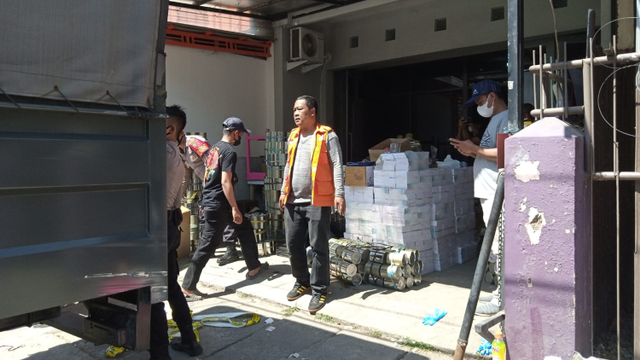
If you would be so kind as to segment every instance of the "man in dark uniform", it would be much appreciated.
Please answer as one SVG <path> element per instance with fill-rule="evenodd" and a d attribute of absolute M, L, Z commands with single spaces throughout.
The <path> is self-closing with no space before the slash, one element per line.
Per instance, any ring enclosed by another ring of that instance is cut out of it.
<path fill-rule="evenodd" d="M 186 352 L 191 356 L 196 356 L 203 353 L 203 349 L 197 341 L 192 325 L 192 320 L 189 307 L 177 281 L 179 270 L 176 251 L 180 243 L 180 230 L 179 226 L 182 220 L 181 205 L 181 191 L 184 174 L 183 159 L 179 148 L 179 144 L 184 136 L 183 130 L 186 125 L 186 115 L 179 105 L 174 105 L 167 108 L 168 117 L 166 121 L 167 203 L 167 219 L 168 229 L 167 234 L 168 242 L 167 246 L 168 254 L 168 299 L 173 315 L 173 319 L 177 324 L 182 337 L 171 342 L 171 346 L 174 350 Z M 170 360 L 168 349 L 168 331 L 167 320 L 163 301 L 152 305 L 151 310 L 150 333 L 150 354 L 152 360 Z"/>
<path fill-rule="evenodd" d="M 261 264 L 258 259 L 257 246 L 252 226 L 248 218 L 242 215 L 235 199 L 234 186 L 237 181 L 235 170 L 237 161 L 237 156 L 232 146 L 239 145 L 244 133 L 250 133 L 239 118 L 232 117 L 225 120 L 223 124 L 223 138 L 212 147 L 205 162 L 206 167 L 204 179 L 202 206 L 205 220 L 205 224 L 199 245 L 194 254 L 183 281 L 182 290 L 187 297 L 196 297 L 196 286 L 203 270 L 211 256 L 223 239 L 223 230 L 230 225 L 237 233 L 248 268 L 247 279 L 254 279 L 263 271 L 268 268 L 268 263 Z"/>

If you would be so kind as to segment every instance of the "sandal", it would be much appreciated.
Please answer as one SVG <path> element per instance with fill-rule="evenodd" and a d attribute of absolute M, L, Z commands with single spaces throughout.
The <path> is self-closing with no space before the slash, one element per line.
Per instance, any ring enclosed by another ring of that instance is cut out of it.
<path fill-rule="evenodd" d="M 187 302 L 199 301 L 203 300 L 203 296 L 198 295 L 194 293 L 195 294 L 188 294 L 183 292 L 183 296 L 184 295 Z"/>
<path fill-rule="evenodd" d="M 268 262 L 266 262 L 261 264 L 260 269 L 255 275 L 251 276 L 249 272 L 247 272 L 246 277 L 249 280 L 253 280 L 269 268 L 269 266 Z"/>

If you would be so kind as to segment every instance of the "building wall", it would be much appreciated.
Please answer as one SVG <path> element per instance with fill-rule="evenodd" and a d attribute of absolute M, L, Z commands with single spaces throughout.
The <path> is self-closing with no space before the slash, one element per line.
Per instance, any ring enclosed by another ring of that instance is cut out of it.
<path fill-rule="evenodd" d="M 333 56 L 327 68 L 336 69 L 357 66 L 396 59 L 453 51 L 460 55 L 469 54 L 469 47 L 473 53 L 480 53 L 493 50 L 496 43 L 502 43 L 506 49 L 507 33 L 506 0 L 459 1 L 437 0 L 412 7 L 380 12 L 373 15 L 355 20 L 348 19 L 324 24 L 325 34 L 325 49 Z M 593 8 L 599 16 L 600 0 L 569 1 L 567 7 L 555 9 L 559 34 L 586 28 L 587 10 Z M 552 34 L 554 30 L 551 10 L 548 1 L 527 1 L 525 5 L 525 38 L 533 38 Z M 505 20 L 490 21 L 491 8 L 505 6 Z M 447 30 L 434 32 L 434 21 L 440 18 L 447 18 Z M 385 33 L 386 29 L 396 29 L 396 41 L 385 41 Z M 359 36 L 359 47 L 349 49 L 349 39 L 354 36 Z"/>
<path fill-rule="evenodd" d="M 307 73 L 302 73 L 302 68 L 298 67 L 288 71 L 287 64 L 289 57 L 289 30 L 281 27 L 275 29 L 276 39 L 274 43 L 275 72 L 274 91 L 275 95 L 276 129 L 279 131 L 290 131 L 295 125 L 293 121 L 293 114 L 292 110 L 296 98 L 301 95 L 310 95 L 316 98 L 319 103 L 319 121 L 323 123 L 331 124 L 331 119 L 326 116 L 326 103 L 325 99 L 327 79 L 330 73 L 321 67 L 315 69 Z"/>
<path fill-rule="evenodd" d="M 227 53 L 173 46 L 166 46 L 167 60 L 167 105 L 179 104 L 185 107 L 188 119 L 186 131 L 206 132 L 210 142 L 215 143 L 222 137 L 222 123 L 227 117 L 236 116 L 242 119 L 248 129 L 252 130 L 254 135 L 264 135 L 266 129 L 273 129 L 275 124 L 274 107 L 274 66 L 273 57 L 266 60 Z M 249 198 L 249 192 L 246 182 L 246 157 L 245 138 L 243 144 L 237 147 L 238 159 L 237 171 L 240 180 L 236 188 L 238 199 Z M 264 155 L 264 147 L 262 142 L 252 143 L 251 154 L 255 162 L 258 157 Z"/>
<path fill-rule="evenodd" d="M 391 66 L 405 63 L 420 62 L 507 49 L 507 37 L 506 0 L 481 0 L 471 1 L 431 0 L 415 1 L 404 0 L 387 5 L 341 15 L 321 21 L 313 21 L 314 15 L 298 19 L 303 26 L 323 32 L 325 36 L 325 52 L 331 55 L 331 60 L 327 62 L 324 77 L 322 67 L 303 75 L 298 68 L 287 72 L 286 65 L 289 55 L 289 27 L 276 27 L 275 58 L 275 109 L 277 122 L 287 131 L 292 125 L 290 109 L 296 96 L 305 93 L 315 96 L 320 102 L 320 120 L 332 126 L 334 89 L 332 83 L 334 70 L 349 68 Z M 551 10 L 548 1 L 525 1 L 525 47 L 544 45 L 549 53 L 553 53 L 553 23 Z M 560 42 L 570 34 L 576 34 L 568 37 L 577 38 L 586 26 L 588 8 L 595 8 L 599 24 L 601 8 L 608 1 L 602 0 L 568 1 L 568 7 L 556 9 L 556 17 Z M 527 72 L 524 77 L 524 102 L 533 102 L 532 76 Z M 490 22 L 491 8 L 505 6 L 505 20 Z M 447 30 L 434 33 L 434 19 L 447 17 Z M 385 42 L 385 30 L 393 28 L 396 32 L 396 40 Z M 353 36 L 359 36 L 359 48 L 349 49 L 349 39 Z M 609 12 L 605 12 L 603 16 L 608 17 Z"/>

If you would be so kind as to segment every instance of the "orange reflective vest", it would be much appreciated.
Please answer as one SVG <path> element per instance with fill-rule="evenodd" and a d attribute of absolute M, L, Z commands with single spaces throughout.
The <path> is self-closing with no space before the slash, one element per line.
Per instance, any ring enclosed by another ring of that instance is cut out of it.
<path fill-rule="evenodd" d="M 333 169 L 327 152 L 326 141 L 328 134 L 333 131 L 330 127 L 318 124 L 315 135 L 316 140 L 312 157 L 311 173 L 312 183 L 312 193 L 311 204 L 314 206 L 334 206 L 335 188 L 333 178 Z M 291 176 L 300 134 L 300 128 L 296 128 L 291 131 L 288 141 L 288 158 L 287 162 L 288 168 L 288 172 L 285 176 L 284 194 L 286 203 L 291 191 Z"/>

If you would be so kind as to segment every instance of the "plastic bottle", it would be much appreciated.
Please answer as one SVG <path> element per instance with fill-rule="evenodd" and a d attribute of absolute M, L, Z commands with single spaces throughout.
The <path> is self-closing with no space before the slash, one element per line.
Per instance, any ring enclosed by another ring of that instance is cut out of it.
<path fill-rule="evenodd" d="M 495 334 L 495 338 L 493 342 L 492 343 L 492 360 L 505 360 L 506 356 L 506 345 L 503 338 L 503 333 L 500 331 L 496 331 Z"/>

